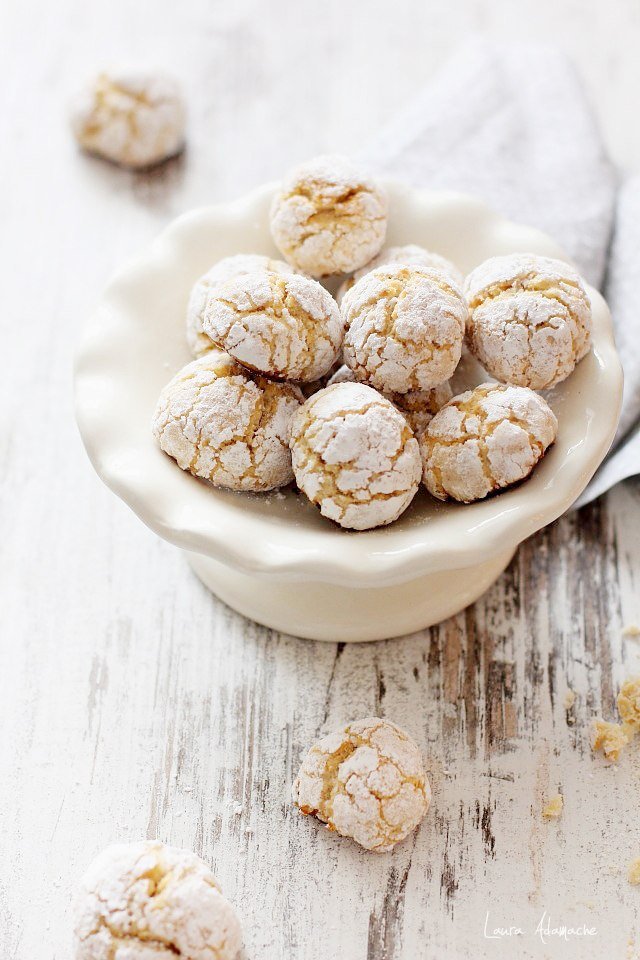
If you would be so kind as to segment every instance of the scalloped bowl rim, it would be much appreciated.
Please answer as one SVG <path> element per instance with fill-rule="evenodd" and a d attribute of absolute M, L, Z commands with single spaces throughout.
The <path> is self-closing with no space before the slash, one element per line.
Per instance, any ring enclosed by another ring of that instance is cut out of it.
<path fill-rule="evenodd" d="M 221 237 L 225 229 L 250 232 L 252 241 L 261 236 L 263 252 L 267 252 L 262 219 L 276 185 L 269 183 L 238 200 L 189 211 L 167 226 L 146 251 L 114 275 L 89 323 L 75 361 L 76 417 L 89 456 L 100 478 L 159 536 L 188 551 L 201 553 L 244 572 L 290 580 L 306 580 L 365 587 L 405 582 L 434 571 L 470 567 L 520 542 L 562 514 L 576 500 L 607 453 L 616 430 L 622 396 L 622 371 L 615 347 L 610 313 L 599 293 L 589 286 L 594 315 L 593 351 L 560 388 L 572 401 L 571 381 L 586 394 L 585 434 L 560 448 L 563 432 L 571 433 L 561 419 L 558 440 L 528 481 L 503 493 L 471 505 L 433 506 L 437 519 L 439 509 L 447 509 L 446 522 L 413 520 L 362 533 L 341 530 L 323 519 L 319 523 L 293 503 L 293 517 L 280 505 L 294 494 L 237 494 L 219 490 L 182 472 L 157 449 L 157 460 L 148 448 L 150 412 L 145 410 L 148 437 L 128 431 L 126 399 L 141 368 L 134 357 L 129 361 L 135 330 L 133 303 L 146 293 L 149 297 L 178 269 L 196 249 L 198 235 Z M 475 198 L 448 192 L 417 191 L 388 180 L 392 228 L 394 208 L 399 208 L 398 219 L 415 217 L 414 223 L 442 230 L 450 245 L 457 242 L 455 223 L 471 224 L 495 251 L 529 250 L 571 261 L 551 239 L 538 230 L 506 220 Z M 264 510 L 256 513 L 239 505 L 245 497 L 271 503 L 286 519 L 283 527 Z M 419 242 L 396 225 L 396 235 L 386 242 Z M 177 369 L 190 358 L 186 355 L 162 366 Z M 587 364 L 592 368 L 591 380 L 577 385 Z M 204 501 L 193 485 L 204 486 L 210 500 Z M 190 274 L 192 283 L 203 271 L 200 266 Z M 176 320 L 182 335 L 183 314 Z M 137 463 L 147 457 L 148 470 Z M 165 381 L 176 371 L 167 368 Z"/>

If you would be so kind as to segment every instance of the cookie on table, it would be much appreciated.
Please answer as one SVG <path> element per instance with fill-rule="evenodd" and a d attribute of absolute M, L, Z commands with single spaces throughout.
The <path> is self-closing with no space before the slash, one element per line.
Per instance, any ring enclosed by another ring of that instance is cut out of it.
<path fill-rule="evenodd" d="M 93 861 L 79 884 L 74 903 L 74 960 L 103 960 L 121 957 L 125 960 L 149 960 L 176 956 L 198 960 L 235 960 L 241 948 L 242 938 L 240 923 L 233 905 L 224 897 L 216 880 L 206 863 L 190 851 L 171 847 L 156 840 L 109 846 Z"/>
<path fill-rule="evenodd" d="M 79 144 L 87 151 L 117 164 L 134 169 L 139 169 L 156 165 L 179 153 L 184 148 L 186 113 L 185 104 L 177 83 L 170 77 L 158 72 L 121 68 L 101 73 L 91 80 L 77 97 L 72 107 L 71 122 L 73 132 Z"/>
<path fill-rule="evenodd" d="M 367 850 L 383 853 L 389 851 L 412 832 L 426 815 L 430 804 L 430 789 L 420 752 L 414 740 L 394 723 L 382 718 L 367 718 L 354 722 L 315 743 L 305 756 L 293 786 L 293 800 L 302 813 L 316 817 L 341 836 L 351 838 Z"/>

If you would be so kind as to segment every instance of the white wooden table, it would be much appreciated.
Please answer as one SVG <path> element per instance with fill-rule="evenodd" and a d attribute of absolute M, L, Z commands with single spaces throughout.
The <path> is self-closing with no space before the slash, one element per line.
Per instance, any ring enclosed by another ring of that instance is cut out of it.
<path fill-rule="evenodd" d="M 639 853 L 640 758 L 636 749 L 616 768 L 591 757 L 587 724 L 597 710 L 611 717 L 618 683 L 640 665 L 640 643 L 621 637 L 621 626 L 640 617 L 640 484 L 631 481 L 583 512 L 561 520 L 523 546 L 506 574 L 480 602 L 452 621 L 407 639 L 362 646 L 310 643 L 270 632 L 237 616 L 206 593 L 174 549 L 154 536 L 100 484 L 88 464 L 73 423 L 71 358 L 82 324 L 110 273 L 175 215 L 195 205 L 234 196 L 281 173 L 291 162 L 327 149 L 356 150 L 391 113 L 394 103 L 425 82 L 463 34 L 482 26 L 506 38 L 516 29 L 548 40 L 548 30 L 581 64 L 616 159 L 638 165 L 640 137 L 627 94 L 640 81 L 640 21 L 634 0 L 574 5 L 497 0 L 446 5 L 329 0 L 326 4 L 182 2 L 20 4 L 13 0 L 0 13 L 1 182 L 2 336 L 4 368 L 0 383 L 0 957 L 4 960 L 66 960 L 70 955 L 69 891 L 93 855 L 113 840 L 155 837 L 194 849 L 210 863 L 243 917 L 247 958 L 339 960 L 489 957 L 631 958 L 640 955 L 640 892 L 625 882 L 626 863 Z M 367 855 L 292 811 L 288 791 L 302 751 L 318 734 L 353 717 L 381 713 L 404 725 L 425 748 L 434 790 L 433 810 L 416 836 L 386 856 Z M 146 56 L 182 76 L 192 110 L 188 155 L 149 175 L 131 175 L 78 155 L 65 127 L 65 98 L 77 81 L 106 60 Z M 534 930 L 545 910 L 556 922 L 597 927 L 597 936 L 543 944 Z M 559 790 L 566 799 L 559 823 L 542 822 L 542 801 Z M 490 926 L 524 928 L 520 938 L 484 939 L 487 910 Z M 569 687 L 578 693 L 574 712 L 567 717 L 563 701 Z"/>

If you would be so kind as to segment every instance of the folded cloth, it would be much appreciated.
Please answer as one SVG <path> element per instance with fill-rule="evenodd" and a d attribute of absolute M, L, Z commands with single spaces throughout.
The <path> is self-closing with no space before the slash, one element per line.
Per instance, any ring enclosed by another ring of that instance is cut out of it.
<path fill-rule="evenodd" d="M 591 501 L 622 480 L 640 474 L 640 311 L 637 304 L 638 291 L 640 287 L 640 177 L 636 176 L 623 183 L 617 198 L 614 232 L 604 293 L 614 317 L 617 345 L 623 364 L 625 379 L 621 419 L 611 453 L 574 506 L 579 507 Z"/>
<path fill-rule="evenodd" d="M 590 283 L 602 289 L 606 275 L 605 295 L 611 307 L 626 380 L 622 419 L 612 453 L 575 506 L 583 505 L 625 477 L 640 473 L 640 352 L 631 340 L 640 338 L 640 313 L 634 307 L 634 291 L 640 284 L 640 180 L 631 180 L 621 189 L 616 203 L 616 174 L 604 151 L 600 135 L 580 82 L 568 58 L 554 47 L 474 41 L 462 48 L 421 95 L 403 109 L 366 150 L 362 158 L 378 173 L 396 177 L 419 187 L 450 189 L 476 194 L 507 217 L 539 227 L 557 240 Z M 614 213 L 616 218 L 614 240 L 608 257 Z"/>

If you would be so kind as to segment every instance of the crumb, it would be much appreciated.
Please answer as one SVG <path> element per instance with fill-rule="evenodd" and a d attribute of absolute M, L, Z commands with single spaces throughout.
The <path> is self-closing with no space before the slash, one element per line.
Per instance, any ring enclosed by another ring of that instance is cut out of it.
<path fill-rule="evenodd" d="M 617 702 L 618 709 L 620 716 L 624 723 L 633 728 L 635 733 L 640 727 L 640 676 L 636 676 L 628 679 L 624 682 L 618 695 Z"/>
<path fill-rule="evenodd" d="M 561 794 L 557 794 L 548 801 L 542 811 L 543 818 L 548 819 L 556 819 L 560 817 L 563 811 L 564 799 Z"/>
<path fill-rule="evenodd" d="M 627 637 L 635 638 L 640 637 L 640 625 L 632 623 L 625 626 L 622 630 L 622 636 Z"/>
<path fill-rule="evenodd" d="M 623 724 L 607 722 L 599 718 L 593 721 L 592 728 L 592 748 L 594 751 L 601 750 L 607 760 L 617 761 L 622 750 L 628 745 L 630 737 L 628 732 Z"/>
<path fill-rule="evenodd" d="M 566 711 L 571 710 L 575 704 L 576 700 L 576 694 L 574 690 L 568 689 L 564 699 L 564 707 Z"/>
<path fill-rule="evenodd" d="M 628 871 L 628 879 L 630 884 L 635 885 L 640 885 L 640 857 L 634 860 L 629 866 Z"/>

